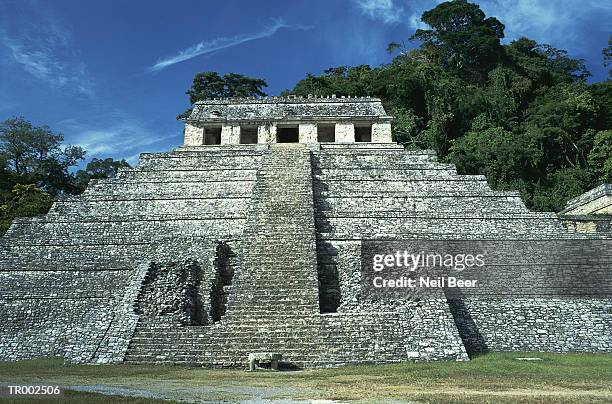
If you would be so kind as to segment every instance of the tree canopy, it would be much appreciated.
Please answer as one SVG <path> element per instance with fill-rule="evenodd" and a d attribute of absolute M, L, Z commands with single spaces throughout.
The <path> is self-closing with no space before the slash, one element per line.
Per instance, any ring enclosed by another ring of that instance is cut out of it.
<path fill-rule="evenodd" d="M 422 41 L 421 51 L 432 62 L 452 73 L 474 80 L 485 79 L 488 71 L 497 65 L 504 54 L 500 39 L 504 37 L 504 25 L 494 17 L 487 17 L 478 5 L 469 3 L 465 0 L 458 0 L 442 3 L 434 9 L 424 12 L 421 18 L 431 29 L 417 29 L 411 39 Z"/>
<path fill-rule="evenodd" d="M 417 46 L 411 49 L 400 43 L 391 43 L 387 50 L 400 53 L 389 63 L 376 67 L 365 65 L 329 68 L 320 75 L 309 74 L 284 94 L 376 96 L 381 98 L 388 112 L 395 117 L 393 128 L 394 139 L 410 148 L 432 148 L 445 161 L 456 164 L 461 174 L 485 174 L 493 189 L 518 189 L 529 207 L 538 210 L 561 210 L 567 200 L 605 181 L 610 181 L 612 141 L 612 81 L 586 84 L 589 73 L 583 60 L 573 58 L 565 51 L 523 37 L 502 45 L 505 25 L 494 17 L 487 17 L 478 5 L 461 0 L 443 2 L 422 15 L 422 20 L 429 28 L 417 30 L 410 40 Z M 611 64 L 612 44 L 603 50 L 604 63 Z"/>
<path fill-rule="evenodd" d="M 268 95 L 263 90 L 267 85 L 265 80 L 258 78 L 253 78 L 234 73 L 229 73 L 221 76 L 219 73 L 212 71 L 197 73 L 193 79 L 191 87 L 186 92 L 189 97 L 190 104 L 192 105 L 201 100 L 216 98 L 233 97 L 259 97 Z M 191 108 L 176 117 L 179 119 L 183 119 L 188 117 L 191 112 Z"/>
<path fill-rule="evenodd" d="M 95 158 L 87 164 L 86 170 L 75 171 L 74 167 L 85 158 L 85 150 L 77 146 L 62 146 L 64 136 L 60 133 L 55 133 L 47 126 L 36 126 L 22 117 L 14 117 L 0 123 L 0 235 L 6 231 L 14 217 L 33 216 L 47 212 L 54 198 L 67 194 L 77 194 L 83 192 L 91 178 L 103 178 L 115 176 L 120 167 L 130 167 L 124 160 L 118 161 L 108 158 L 103 160 Z"/>

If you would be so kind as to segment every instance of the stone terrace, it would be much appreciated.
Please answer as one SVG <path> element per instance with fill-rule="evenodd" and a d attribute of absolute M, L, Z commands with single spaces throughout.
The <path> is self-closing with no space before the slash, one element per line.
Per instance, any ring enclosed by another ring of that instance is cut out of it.
<path fill-rule="evenodd" d="M 433 151 L 407 151 L 390 141 L 390 119 L 377 98 L 267 98 L 239 100 L 212 100 L 197 104 L 186 124 L 185 145 L 167 153 L 143 154 L 137 168 L 121 171 L 116 178 L 92 182 L 84 194 L 56 202 L 46 216 L 16 220 L 0 242 L 0 314 L 3 319 L 0 359 L 11 360 L 60 355 L 71 361 L 91 363 L 128 362 L 188 363 L 209 366 L 245 366 L 248 354 L 257 351 L 281 352 L 286 365 L 303 367 L 416 360 L 465 360 L 469 354 L 483 350 L 612 351 L 612 305 L 608 299 L 545 300 L 541 299 L 449 300 L 441 293 L 419 300 L 407 298 L 389 302 L 364 302 L 360 297 L 360 249 L 362 240 L 419 239 L 575 240 L 610 236 L 569 232 L 555 214 L 529 212 L 516 192 L 492 192 L 483 176 L 459 176 L 452 165 L 439 163 Z"/>

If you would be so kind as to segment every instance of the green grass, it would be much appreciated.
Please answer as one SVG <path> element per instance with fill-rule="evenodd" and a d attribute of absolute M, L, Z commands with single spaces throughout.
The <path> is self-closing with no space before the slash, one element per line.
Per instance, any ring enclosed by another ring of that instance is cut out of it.
<path fill-rule="evenodd" d="M 158 400 L 147 398 L 127 397 L 123 396 L 109 395 L 71 391 L 66 391 L 65 394 L 57 398 L 30 398 L 32 397 L 17 399 L 2 399 L 3 403 L 27 404 L 32 403 L 36 404 L 53 403 L 80 404 L 84 403 L 95 404 L 148 404 L 167 404 L 171 402 L 166 400 Z"/>
<path fill-rule="evenodd" d="M 247 372 L 240 370 L 215 370 L 177 366 L 149 365 L 118 365 L 98 366 L 64 365 L 61 360 L 52 359 L 0 364 L 0 382 L 55 383 L 63 386 L 84 385 L 102 385 L 148 390 L 170 398 L 195 398 L 211 400 L 233 400 L 263 398 L 325 399 L 379 401 L 384 399 L 439 403 L 454 402 L 612 402 L 612 355 L 602 354 L 494 353 L 481 356 L 467 362 L 439 362 L 357 366 L 289 372 Z M 82 402 L 94 402 L 101 400 L 97 394 L 73 393 L 75 397 L 82 395 Z M 517 361 L 516 357 L 538 356 L 542 361 Z M 107 402 L 133 402 L 118 398 L 103 398 Z"/>

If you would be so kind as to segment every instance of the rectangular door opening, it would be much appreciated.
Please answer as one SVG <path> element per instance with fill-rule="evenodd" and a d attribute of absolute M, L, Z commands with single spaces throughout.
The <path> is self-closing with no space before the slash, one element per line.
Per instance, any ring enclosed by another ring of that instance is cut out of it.
<path fill-rule="evenodd" d="M 331 143 L 335 142 L 335 124 L 318 124 L 317 127 L 317 139 L 319 143 Z"/>
<path fill-rule="evenodd" d="M 277 143 L 299 143 L 299 136 L 298 125 L 290 127 L 277 127 Z"/>
<path fill-rule="evenodd" d="M 355 142 L 371 142 L 372 140 L 372 125 L 365 125 L 361 126 L 355 126 Z"/>
<path fill-rule="evenodd" d="M 205 127 L 204 130 L 204 144 L 207 145 L 220 145 L 221 143 L 221 127 Z"/>
<path fill-rule="evenodd" d="M 255 126 L 241 126 L 240 129 L 240 143 L 243 144 L 256 144 L 258 141 L 257 127 Z"/>

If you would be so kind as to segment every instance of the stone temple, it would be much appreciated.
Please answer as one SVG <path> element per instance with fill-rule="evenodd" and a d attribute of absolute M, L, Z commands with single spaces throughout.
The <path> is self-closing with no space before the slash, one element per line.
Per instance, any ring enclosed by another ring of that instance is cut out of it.
<path fill-rule="evenodd" d="M 385 363 L 412 360 L 466 360 L 471 352 L 507 350 L 612 352 L 612 302 L 606 298 L 449 300 L 443 292 L 425 299 L 401 299 L 391 302 L 364 301 L 360 295 L 360 247 L 363 240 L 422 238 L 524 240 L 611 238 L 608 232 L 579 233 L 574 222 L 584 219 L 528 211 L 517 192 L 492 191 L 483 176 L 458 175 L 454 166 L 438 162 L 433 151 L 408 151 L 391 140 L 391 119 L 377 98 L 268 97 L 257 99 L 218 99 L 198 102 L 185 124 L 184 145 L 168 153 L 143 153 L 136 168 L 122 170 L 115 179 L 93 180 L 83 194 L 58 200 L 45 216 L 16 220 L 0 242 L 0 361 L 56 356 L 79 363 L 154 362 L 180 363 L 217 367 L 245 367 L 249 353 L 264 351 L 280 353 L 285 363 L 298 367 L 318 367 L 365 363 Z"/>

